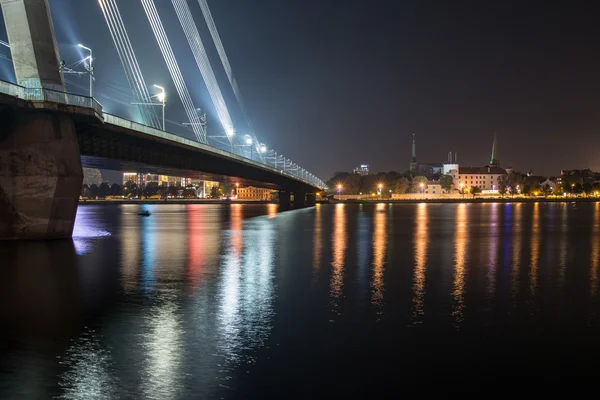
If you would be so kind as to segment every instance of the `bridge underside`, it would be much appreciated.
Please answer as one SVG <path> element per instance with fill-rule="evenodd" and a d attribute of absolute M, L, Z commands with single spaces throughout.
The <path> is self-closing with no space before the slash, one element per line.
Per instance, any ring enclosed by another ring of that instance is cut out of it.
<path fill-rule="evenodd" d="M 112 159 L 82 155 L 81 157 L 82 167 L 87 168 L 104 169 L 123 172 L 134 172 L 183 177 L 202 180 L 218 182 L 237 183 L 244 186 L 253 186 L 278 190 L 281 188 L 273 184 L 244 178 L 234 177 L 191 170 L 163 167 L 158 167 L 139 162 L 127 161 L 123 161 Z"/>
<path fill-rule="evenodd" d="M 192 146 L 185 142 L 176 142 L 114 125 L 75 119 L 75 125 L 83 166 L 121 171 L 147 172 L 165 175 L 182 176 L 205 180 L 237 183 L 294 192 L 313 193 L 319 189 L 259 164 L 232 158 L 226 155 Z"/>

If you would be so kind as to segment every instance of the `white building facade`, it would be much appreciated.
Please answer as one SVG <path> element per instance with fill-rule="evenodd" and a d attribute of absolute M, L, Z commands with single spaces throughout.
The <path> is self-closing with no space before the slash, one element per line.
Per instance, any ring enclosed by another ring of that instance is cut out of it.
<path fill-rule="evenodd" d="M 498 190 L 498 183 L 499 179 L 507 174 L 505 170 L 497 166 L 486 166 L 484 167 L 463 167 L 450 171 L 450 175 L 452 176 L 455 188 L 459 190 L 464 189 L 468 190 L 472 187 L 478 187 L 484 191 L 494 191 Z"/>

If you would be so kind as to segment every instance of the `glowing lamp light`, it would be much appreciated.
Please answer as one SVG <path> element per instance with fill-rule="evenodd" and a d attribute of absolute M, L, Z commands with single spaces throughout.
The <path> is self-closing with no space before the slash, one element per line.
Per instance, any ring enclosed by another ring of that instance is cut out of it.
<path fill-rule="evenodd" d="M 252 145 L 253 141 L 251 137 L 247 135 L 245 137 L 245 141 L 246 145 Z"/>
<path fill-rule="evenodd" d="M 260 144 L 259 149 L 259 150 L 261 153 L 265 153 L 267 150 L 267 146 L 264 144 Z"/>

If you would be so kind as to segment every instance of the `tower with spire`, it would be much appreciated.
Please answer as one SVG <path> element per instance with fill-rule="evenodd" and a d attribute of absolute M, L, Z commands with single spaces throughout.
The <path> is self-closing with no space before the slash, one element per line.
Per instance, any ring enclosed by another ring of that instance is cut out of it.
<path fill-rule="evenodd" d="M 497 144 L 497 137 L 495 132 L 494 135 L 492 150 L 491 156 L 489 164 L 491 166 L 499 166 L 499 161 L 497 157 L 497 153 L 498 149 Z"/>
<path fill-rule="evenodd" d="M 410 166 L 410 171 L 414 174 L 416 174 L 418 167 L 417 168 L 416 148 L 415 134 L 413 132 L 412 147 L 412 156 Z"/>

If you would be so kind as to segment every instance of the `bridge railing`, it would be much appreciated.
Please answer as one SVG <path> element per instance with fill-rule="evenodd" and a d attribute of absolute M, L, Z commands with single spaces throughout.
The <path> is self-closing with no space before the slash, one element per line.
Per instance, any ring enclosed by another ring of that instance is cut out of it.
<path fill-rule="evenodd" d="M 43 88 L 29 88 L 0 80 L 0 92 L 9 95 L 30 101 L 45 101 L 80 107 L 91 108 L 100 116 L 102 116 L 102 106 L 96 99 L 86 96 Z"/>
<path fill-rule="evenodd" d="M 108 113 L 103 113 L 103 119 L 105 123 L 140 132 L 153 136 L 177 142 L 183 144 L 201 149 L 249 164 L 258 167 L 287 176 L 312 185 L 321 186 L 317 180 L 305 179 L 299 174 L 292 171 L 286 171 L 280 168 L 276 168 L 268 163 L 264 163 L 209 145 L 200 143 L 196 141 L 189 139 L 167 132 L 133 121 L 122 118 Z"/>

